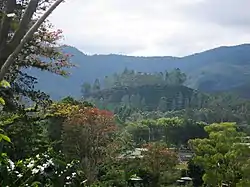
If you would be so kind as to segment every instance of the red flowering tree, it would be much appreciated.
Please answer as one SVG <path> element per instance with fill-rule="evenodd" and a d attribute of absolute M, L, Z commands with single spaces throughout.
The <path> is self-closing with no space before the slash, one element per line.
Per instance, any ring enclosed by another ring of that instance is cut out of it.
<path fill-rule="evenodd" d="M 143 152 L 142 164 L 145 169 L 150 173 L 153 178 L 154 183 L 153 186 L 157 186 L 159 183 L 165 172 L 173 171 L 178 163 L 178 157 L 176 153 L 172 150 L 169 149 L 165 144 L 159 143 L 150 143 L 143 146 L 147 151 Z"/>
<path fill-rule="evenodd" d="M 96 180 L 98 172 L 98 165 L 102 164 L 106 160 L 112 157 L 113 149 L 116 149 L 114 138 L 114 135 L 116 131 L 116 126 L 114 122 L 114 117 L 112 113 L 108 111 L 95 108 L 84 107 L 72 113 L 64 123 L 63 126 L 64 135 L 63 136 L 63 146 L 65 154 L 71 159 L 76 159 L 80 160 L 81 167 L 90 183 Z"/>

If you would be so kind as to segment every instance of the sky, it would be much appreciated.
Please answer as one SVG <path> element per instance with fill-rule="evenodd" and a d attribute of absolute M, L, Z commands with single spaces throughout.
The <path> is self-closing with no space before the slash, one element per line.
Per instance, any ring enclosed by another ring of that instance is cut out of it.
<path fill-rule="evenodd" d="M 64 38 L 64 43 L 75 47 L 87 54 L 120 54 L 138 56 L 184 56 L 221 46 L 228 46 L 246 43 L 250 43 L 250 0 L 66 0 L 66 2 L 60 5 L 49 18 L 56 28 L 63 30 Z"/>

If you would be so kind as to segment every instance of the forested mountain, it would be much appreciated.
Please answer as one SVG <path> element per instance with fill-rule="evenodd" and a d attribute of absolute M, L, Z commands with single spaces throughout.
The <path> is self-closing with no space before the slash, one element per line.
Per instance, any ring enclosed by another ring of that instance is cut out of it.
<path fill-rule="evenodd" d="M 116 73 L 111 76 L 105 76 L 103 83 L 102 85 L 98 79 L 96 79 L 93 84 L 83 83 L 82 88 L 82 94 L 84 98 L 94 103 L 99 107 L 114 111 L 118 106 L 129 106 L 130 108 L 142 110 L 146 111 L 147 110 L 151 111 L 156 110 L 164 111 L 175 110 L 180 110 L 189 107 L 195 107 L 202 108 L 207 101 L 208 97 L 204 94 L 183 85 L 186 80 L 186 75 L 177 68 L 169 72 L 165 70 L 166 71 L 155 73 L 143 73 L 125 68 L 123 72 L 119 74 Z"/>
<path fill-rule="evenodd" d="M 186 74 L 177 68 L 170 71 L 164 71 L 156 73 L 143 73 L 125 68 L 123 72 L 119 74 L 116 73 L 111 76 L 105 76 L 103 84 L 100 83 L 99 79 L 95 79 L 94 83 L 92 84 L 85 82 L 83 83 L 81 88 L 83 99 L 95 104 L 97 107 L 111 111 L 117 114 L 121 119 L 126 120 L 130 119 L 131 116 L 133 121 L 150 117 L 179 117 L 192 116 L 192 119 L 209 123 L 213 122 L 228 121 L 240 121 L 244 123 L 249 120 L 248 109 L 250 104 L 248 99 L 244 99 L 238 95 L 236 91 L 229 93 L 208 93 L 198 90 L 190 88 L 184 85 L 187 78 Z M 138 117 L 133 118 L 134 114 Z M 142 116 L 140 112 L 144 113 Z"/>
<path fill-rule="evenodd" d="M 223 47 L 181 58 L 171 57 L 133 57 L 117 55 L 100 55 L 88 56 L 72 47 L 59 45 L 62 35 L 62 30 L 52 31 L 50 22 L 46 21 L 36 29 L 38 14 L 42 18 L 63 0 L 40 1 L 36 0 L 26 1 L 4 0 L 0 5 L 0 64 L 1 68 L 0 87 L 0 187 L 33 186 L 77 187 L 81 186 L 96 187 L 173 187 L 186 186 L 199 187 L 203 186 L 216 187 L 250 187 L 250 99 L 241 97 L 248 96 L 250 85 L 249 71 L 250 45 Z M 58 78 L 69 74 L 67 70 L 72 67 L 72 76 L 68 79 Z M 27 42 L 26 38 L 31 31 L 26 32 L 31 25 L 34 32 Z M 79 67 L 74 67 L 70 60 L 70 54 L 74 55 L 71 59 Z M 50 94 L 53 98 L 66 97 L 56 101 L 50 99 Z M 35 68 L 45 72 L 33 71 Z M 62 47 L 64 53 L 58 49 Z"/>
<path fill-rule="evenodd" d="M 63 51 L 74 56 L 70 60 L 78 66 L 71 69 L 71 76 L 66 79 L 59 76 L 35 70 L 31 70 L 32 74 L 35 74 L 39 81 L 38 87 L 50 94 L 53 98 L 57 99 L 67 95 L 70 95 L 78 97 L 80 96 L 80 87 L 83 82 L 89 82 L 93 83 L 96 78 L 100 80 L 102 85 L 105 76 L 121 72 L 126 68 L 141 72 L 159 72 L 163 70 L 170 70 L 176 68 L 180 68 L 183 72 L 187 74 L 187 79 L 186 84 L 190 87 L 199 89 L 208 92 L 229 90 L 239 88 L 248 83 L 250 78 L 250 44 L 244 44 L 243 45 L 227 47 L 221 47 L 203 52 L 184 57 L 172 57 L 168 56 L 164 57 L 138 57 L 118 55 L 113 54 L 107 55 L 86 55 L 74 47 L 64 46 Z M 244 92 L 244 96 L 249 94 Z"/>

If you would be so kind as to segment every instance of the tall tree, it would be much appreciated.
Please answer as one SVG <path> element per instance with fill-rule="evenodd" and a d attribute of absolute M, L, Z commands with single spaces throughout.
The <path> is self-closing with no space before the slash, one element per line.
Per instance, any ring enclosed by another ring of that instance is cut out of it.
<path fill-rule="evenodd" d="M 240 132 L 237 132 L 235 123 L 222 123 L 218 124 L 214 124 L 205 127 L 206 132 L 209 134 L 209 138 L 191 140 L 190 143 L 195 155 L 194 159 L 194 163 L 203 168 L 205 172 L 203 176 L 204 183 L 210 186 L 220 186 L 224 183 L 230 186 L 235 187 L 239 183 L 249 180 L 249 176 L 247 177 L 243 175 L 243 169 L 249 161 L 250 155 L 250 149 L 248 145 L 243 143 L 244 138 L 244 134 Z"/>
<path fill-rule="evenodd" d="M 99 79 L 95 79 L 94 83 L 92 87 L 93 91 L 99 91 L 101 87 Z"/>
<path fill-rule="evenodd" d="M 178 162 L 177 155 L 172 151 L 164 144 L 158 143 L 150 143 L 148 144 L 143 146 L 148 150 L 144 151 L 143 152 L 143 156 L 142 160 L 143 164 L 151 174 L 153 177 L 153 182 L 152 186 L 156 187 L 160 186 L 160 180 L 163 175 L 164 172 L 168 171 L 170 172 L 174 170 L 174 168 Z"/>
<path fill-rule="evenodd" d="M 14 63 L 19 54 L 24 47 L 26 43 L 30 41 L 35 33 L 45 20 L 53 11 L 63 0 L 58 0 L 53 3 L 34 24 L 33 16 L 38 16 L 34 13 L 39 10 L 39 6 L 43 8 L 48 6 L 45 5 L 49 2 L 48 1 L 32 0 L 28 1 L 30 2 L 24 1 L 8 0 L 3 2 L 2 6 L 2 13 L 3 17 L 1 18 L 0 35 L 0 80 L 3 80 L 4 77 Z M 13 32 L 12 30 L 11 25 L 17 17 L 18 26 Z M 23 11 L 23 14 L 16 16 L 16 12 L 21 13 L 20 8 L 21 6 L 21 9 L 25 8 L 25 11 Z M 13 36 L 11 38 L 12 32 Z"/>
<path fill-rule="evenodd" d="M 73 66 L 68 60 L 70 57 L 70 55 L 62 53 L 61 47 L 58 43 L 62 36 L 62 30 L 52 31 L 54 30 L 51 24 L 47 21 L 42 23 L 42 24 L 34 34 L 25 44 L 16 58 L 14 64 L 8 69 L 8 73 L 6 74 L 5 79 L 11 83 L 11 87 L 7 90 L 11 93 L 5 94 L 6 89 L 0 92 L 0 95 L 4 96 L 8 100 L 12 100 L 14 95 L 20 97 L 20 94 L 24 99 L 28 98 L 32 100 L 41 104 L 47 103 L 48 99 L 48 95 L 38 90 L 34 90 L 34 86 L 37 82 L 37 78 L 33 76 L 29 75 L 29 71 L 23 69 L 32 68 L 36 68 L 43 71 L 47 71 L 64 76 L 69 75 L 65 68 L 68 68 Z M 21 32 L 20 30 L 21 24 L 26 24 L 22 22 L 26 14 L 22 12 L 25 7 L 27 15 L 28 8 L 33 4 L 26 4 L 32 1 L 15 1 L 16 3 L 15 12 L 14 10 L 15 16 L 10 20 L 10 24 L 8 32 L 10 36 L 14 35 Z M 48 2 L 44 1 L 40 1 L 35 11 L 31 17 L 28 29 L 29 29 L 35 20 L 34 19 L 35 16 L 39 18 L 42 13 L 47 10 L 48 6 L 56 0 L 53 0 Z M 8 57 L 8 55 L 6 55 L 15 49 L 10 49 L 11 41 L 14 41 L 14 37 L 12 38 L 8 38 L 3 45 L 0 51 L 3 50 L 8 50 L 9 52 L 0 53 L 0 58 L 2 54 L 1 63 L 3 64 Z M 3 24 L 5 18 L 1 18 L 2 24 Z M 2 8 L 5 10 L 7 7 Z M 5 13 L 2 14 L 6 17 Z M 27 31 L 26 29 L 24 35 Z M 20 23 L 20 27 L 18 26 Z"/>
<path fill-rule="evenodd" d="M 140 108 L 141 100 L 141 96 L 139 94 L 133 95 L 135 94 L 131 95 L 130 100 L 131 106 L 135 108 Z"/>
<path fill-rule="evenodd" d="M 80 160 L 80 164 L 90 184 L 97 179 L 98 170 L 98 166 L 106 160 L 111 159 L 114 155 L 111 154 L 116 152 L 115 142 L 112 135 L 114 135 L 116 128 L 114 121 L 113 114 L 107 111 L 96 109 L 98 108 L 80 108 L 80 109 L 70 114 L 68 118 L 64 123 L 63 128 L 64 129 L 63 144 L 65 154 L 70 158 Z"/>
<path fill-rule="evenodd" d="M 130 99 L 129 95 L 124 95 L 121 99 L 122 104 L 127 105 L 131 104 L 130 103 Z"/>
<path fill-rule="evenodd" d="M 108 89 L 114 86 L 114 79 L 110 76 L 105 76 L 104 81 L 104 88 L 107 89 Z"/>
<path fill-rule="evenodd" d="M 168 107 L 167 98 L 165 97 L 161 97 L 159 102 L 158 107 L 157 109 L 163 112 L 167 111 Z"/>
<path fill-rule="evenodd" d="M 183 74 L 179 68 L 177 68 L 175 69 L 168 74 L 169 83 L 171 84 L 178 85 L 182 85 L 186 80 L 186 75 L 184 73 Z"/>
<path fill-rule="evenodd" d="M 84 83 L 82 86 L 81 93 L 82 91 L 83 97 L 85 94 L 89 94 L 91 91 L 91 85 L 88 83 Z"/>

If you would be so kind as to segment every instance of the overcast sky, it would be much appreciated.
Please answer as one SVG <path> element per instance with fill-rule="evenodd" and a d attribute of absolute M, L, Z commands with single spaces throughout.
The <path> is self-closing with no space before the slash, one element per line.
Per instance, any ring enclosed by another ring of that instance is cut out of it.
<path fill-rule="evenodd" d="M 65 38 L 64 43 L 75 46 L 84 52 L 94 54 L 107 54 L 111 53 L 141 56 L 182 56 L 224 45 L 235 45 L 245 43 L 250 43 L 250 0 L 66 0 L 66 2 L 59 6 L 51 16 L 50 19 L 54 26 L 63 30 Z"/>

